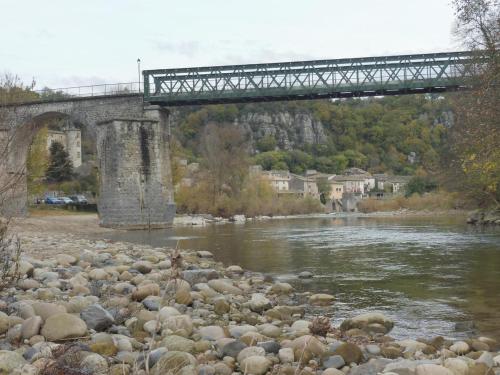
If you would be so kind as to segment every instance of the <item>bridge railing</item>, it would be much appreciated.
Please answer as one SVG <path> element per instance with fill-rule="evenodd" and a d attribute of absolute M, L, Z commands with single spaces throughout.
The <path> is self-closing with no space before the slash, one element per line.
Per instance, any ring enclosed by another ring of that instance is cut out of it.
<path fill-rule="evenodd" d="M 128 82 L 126 83 L 100 84 L 95 85 L 77 86 L 61 88 L 50 88 L 46 87 L 39 90 L 35 90 L 21 89 L 16 87 L 9 89 L 0 89 L 0 105 L 5 104 L 12 104 L 32 102 L 39 102 L 59 101 L 69 99 L 88 97 L 114 96 L 118 95 L 137 94 L 143 94 L 142 85 L 137 82 Z"/>
<path fill-rule="evenodd" d="M 442 91 L 463 88 L 466 84 L 466 78 L 471 76 L 470 63 L 477 57 L 470 52 L 442 53 L 344 59 L 291 62 L 280 63 L 200 67 L 178 69 L 144 70 L 144 100 L 169 105 L 181 105 L 293 99 L 311 99 L 318 98 L 400 94 L 419 92 Z"/>

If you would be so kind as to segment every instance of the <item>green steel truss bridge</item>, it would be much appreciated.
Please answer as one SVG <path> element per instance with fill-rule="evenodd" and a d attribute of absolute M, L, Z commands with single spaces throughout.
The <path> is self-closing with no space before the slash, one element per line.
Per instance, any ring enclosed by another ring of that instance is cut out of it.
<path fill-rule="evenodd" d="M 421 54 L 292 62 L 260 64 L 217 66 L 170 69 L 148 70 L 143 71 L 144 83 L 144 101 L 169 106 L 253 102 L 334 98 L 431 93 L 460 90 L 468 87 L 472 63 L 477 61 L 477 56 L 470 52 Z"/>
<path fill-rule="evenodd" d="M 0 106 L 14 106 L 27 102 L 48 102 L 71 101 L 95 97 L 128 96 L 142 96 L 145 103 L 173 106 L 314 99 L 435 93 L 460 90 L 470 88 L 474 71 L 487 61 L 485 55 L 469 52 L 451 52 L 447 53 L 419 54 L 373 57 L 257 64 L 197 67 L 174 69 L 143 70 L 143 82 L 119 83 L 30 91 L 31 96 L 21 95 L 18 100 L 0 89 Z"/>

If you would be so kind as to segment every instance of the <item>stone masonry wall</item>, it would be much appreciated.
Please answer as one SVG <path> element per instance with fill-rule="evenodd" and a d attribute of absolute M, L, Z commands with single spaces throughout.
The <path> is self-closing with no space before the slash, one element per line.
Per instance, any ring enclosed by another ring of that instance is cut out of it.
<path fill-rule="evenodd" d="M 97 134 L 97 148 L 100 167 L 100 194 L 98 206 L 102 226 L 134 229 L 157 228 L 171 226 L 175 213 L 175 206 L 173 202 L 172 192 L 168 142 L 168 129 L 164 121 L 144 118 L 145 119 L 118 119 L 105 122 L 98 125 Z"/>

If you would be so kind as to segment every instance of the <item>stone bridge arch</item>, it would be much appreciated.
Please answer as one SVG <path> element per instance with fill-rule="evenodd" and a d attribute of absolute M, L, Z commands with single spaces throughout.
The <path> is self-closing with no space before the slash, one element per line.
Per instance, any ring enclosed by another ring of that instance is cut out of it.
<path fill-rule="evenodd" d="M 172 223 L 175 211 L 171 178 L 169 146 L 169 121 L 168 110 L 143 103 L 142 96 L 129 94 L 105 97 L 67 99 L 51 102 L 40 102 L 0 106 L 0 155 L 3 149 L 5 154 L 0 156 L 0 186 L 4 185 L 1 181 L 16 181 L 15 186 L 8 191 L 0 192 L 4 201 L 2 215 L 26 215 L 27 208 L 26 159 L 34 135 L 45 119 L 56 116 L 65 117 L 72 123 L 81 125 L 97 142 L 97 158 L 100 171 L 100 189 L 98 201 L 98 207 L 101 225 L 113 227 L 138 228 L 165 227 Z"/>

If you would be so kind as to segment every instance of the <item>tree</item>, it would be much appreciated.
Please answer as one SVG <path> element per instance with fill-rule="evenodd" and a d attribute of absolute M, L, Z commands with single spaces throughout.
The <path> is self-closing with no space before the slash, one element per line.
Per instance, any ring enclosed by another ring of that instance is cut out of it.
<path fill-rule="evenodd" d="M 410 179 L 407 185 L 405 191 L 405 196 L 408 197 L 416 193 L 421 195 L 421 194 L 435 190 L 437 187 L 437 183 L 431 178 L 427 176 L 415 176 Z"/>
<path fill-rule="evenodd" d="M 496 0 L 454 0 L 457 18 L 457 34 L 462 40 L 465 46 L 477 52 L 478 59 L 472 62 L 468 68 L 475 74 L 470 83 L 474 90 L 455 96 L 454 101 L 456 120 L 449 134 L 449 142 L 448 155 L 445 159 L 445 169 L 449 182 L 477 200 L 480 204 L 500 206 L 500 88 L 498 84 L 500 80 L 500 58 L 498 49 L 500 45 L 500 2 Z"/>
<path fill-rule="evenodd" d="M 331 185 L 328 180 L 327 178 L 320 178 L 316 180 L 317 184 L 317 185 L 320 196 L 320 199 L 321 203 L 326 204 L 328 198 L 331 192 Z"/>
<path fill-rule="evenodd" d="M 47 168 L 46 175 L 47 180 L 51 182 L 61 182 L 70 180 L 73 176 L 73 166 L 68 154 L 61 143 L 56 141 L 51 144 L 49 151 L 50 153 L 49 160 L 49 164 Z"/>
<path fill-rule="evenodd" d="M 248 160 L 249 144 L 247 138 L 241 129 L 227 124 L 219 125 L 213 124 L 209 124 L 204 131 L 201 144 L 203 159 L 203 164 L 207 173 L 206 180 L 209 186 L 213 202 L 224 193 L 229 196 L 237 196 L 242 190 L 244 181 L 248 173 Z"/>
<path fill-rule="evenodd" d="M 256 144 L 257 149 L 261 152 L 274 151 L 277 145 L 277 143 L 275 137 L 270 135 L 265 135 L 267 136 L 262 137 Z"/>

